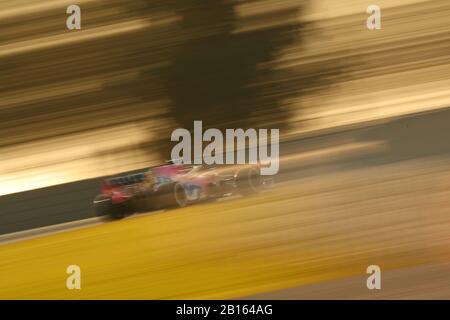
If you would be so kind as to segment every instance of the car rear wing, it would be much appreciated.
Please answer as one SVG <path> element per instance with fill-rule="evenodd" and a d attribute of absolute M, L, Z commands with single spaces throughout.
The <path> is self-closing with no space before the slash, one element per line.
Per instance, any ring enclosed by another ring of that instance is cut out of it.
<path fill-rule="evenodd" d="M 141 172 L 143 173 L 139 173 L 128 175 L 122 176 L 105 179 L 102 183 L 102 191 L 109 191 L 112 189 L 116 189 L 116 188 L 139 183 L 143 182 L 145 178 L 145 173 Z"/>

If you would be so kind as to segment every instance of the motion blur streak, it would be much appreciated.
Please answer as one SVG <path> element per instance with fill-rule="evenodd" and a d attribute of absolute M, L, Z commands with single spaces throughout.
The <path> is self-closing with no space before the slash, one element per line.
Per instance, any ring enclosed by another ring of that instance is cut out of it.
<path fill-rule="evenodd" d="M 73 1 L 57 0 L 0 0 L 0 235 L 18 242 L 0 244 L 0 298 L 139 298 L 359 298 L 450 298 L 450 143 L 450 0 L 261 0 L 80 0 L 82 30 L 66 30 L 66 9 Z M 138 215 L 119 221 L 87 226 L 95 215 L 91 205 L 103 177 L 141 170 L 169 159 L 170 133 L 176 128 L 190 129 L 194 120 L 202 120 L 205 128 L 280 128 L 281 167 L 274 189 L 255 197 L 231 199 L 179 209 Z M 381 292 L 369 292 L 365 285 L 367 265 L 380 265 L 383 279 Z M 82 271 L 82 291 L 65 290 L 67 265 L 79 264 Z M 381 6 L 382 29 L 369 31 L 366 26 L 368 4 Z M 23 240 L 16 233 L 60 224 L 58 234 L 39 234 L 38 238 Z M 67 230 L 76 221 L 82 229 Z"/>
<path fill-rule="evenodd" d="M 77 133 L 84 131 L 93 136 L 100 127 L 114 132 L 125 122 L 133 123 L 139 136 L 148 135 L 145 143 L 129 145 L 128 151 L 145 156 L 138 161 L 133 157 L 123 158 L 120 143 L 109 151 L 106 174 L 137 169 L 166 158 L 168 153 L 155 157 L 161 143 L 157 137 L 167 137 L 172 123 L 170 112 L 196 115 L 184 98 L 185 110 L 173 110 L 171 98 L 161 91 L 160 74 L 170 64 L 171 48 L 179 46 L 190 29 L 183 32 L 177 27 L 181 20 L 177 13 L 155 0 L 149 9 L 140 1 L 81 1 L 83 26 L 81 31 L 70 32 L 65 29 L 65 9 L 70 1 L 1 1 L 0 14 L 0 57 L 2 65 L 0 111 L 2 120 L 0 150 L 3 159 L 23 159 L 32 170 L 22 178 L 16 178 L 21 167 L 12 171 L 1 169 L 0 194 L 6 194 L 99 176 L 98 167 L 104 165 L 105 156 L 80 152 L 65 166 L 56 157 L 41 167 L 39 157 L 48 148 L 59 150 L 57 145 L 51 146 L 54 136 L 64 137 L 67 144 L 81 143 L 96 146 L 103 138 L 86 141 Z M 383 29 L 379 32 L 369 32 L 365 27 L 365 0 L 318 1 L 310 2 L 298 16 L 286 17 L 283 10 L 291 11 L 304 1 L 251 1 L 235 5 L 236 19 L 232 33 L 251 34 L 252 30 L 276 28 L 276 22 L 301 20 L 306 22 L 298 39 L 278 52 L 270 68 L 283 71 L 284 81 L 273 80 L 292 92 L 281 101 L 283 110 L 290 110 L 287 129 L 281 131 L 282 139 L 404 114 L 445 107 L 450 104 L 450 45 L 448 19 L 450 3 L 444 0 L 424 1 L 378 1 L 383 10 Z M 254 118 L 263 119 L 262 104 L 257 101 L 251 107 Z M 262 127 L 272 126 L 274 112 L 257 124 Z M 202 111 L 199 115 L 207 124 L 212 114 Z M 23 151 L 19 154 L 6 146 L 13 145 Z M 323 80 L 315 81 L 316 75 L 328 74 Z M 201 96 L 207 94 L 200 87 L 195 94 Z M 184 72 L 192 72 L 195 80 L 194 65 Z M 130 140 L 140 140 L 130 132 Z M 261 91 L 260 96 L 273 93 Z M 129 73 L 129 78 L 117 77 Z M 189 59 L 181 68 L 190 65 Z M 56 174 L 56 180 L 47 178 Z M 41 149 L 43 141 L 48 147 Z"/>
<path fill-rule="evenodd" d="M 0 19 L 2 19 L 14 17 L 18 17 L 24 15 L 36 14 L 37 13 L 43 11 L 55 9 L 59 9 L 73 4 L 71 0 L 53 0 L 41 1 L 25 0 L 13 1 L 3 0 L 0 4 L 0 9 L 2 10 L 0 13 Z M 78 0 L 77 3 L 79 5 L 83 5 L 90 2 L 99 1 L 97 0 Z"/>
<path fill-rule="evenodd" d="M 142 21 L 133 21 L 109 26 L 91 29 L 89 32 L 75 35 L 61 35 L 43 38 L 36 40 L 29 40 L 0 47 L 0 58 L 5 56 L 24 53 L 35 50 L 50 49 L 59 46 L 67 45 L 85 41 L 93 40 L 104 37 L 113 36 L 118 34 L 132 32 L 147 27 L 146 23 Z"/>
<path fill-rule="evenodd" d="M 0 250 L 1 298 L 205 298 L 235 298 L 283 288 L 315 283 L 351 276 L 364 275 L 367 266 L 376 262 L 387 272 L 395 268 L 449 261 L 450 237 L 450 220 L 448 216 L 450 189 L 449 160 L 431 159 L 423 162 L 414 161 L 309 178 L 287 184 L 278 190 L 258 197 L 195 207 L 135 218 L 41 238 L 2 246 Z M 75 263 L 81 266 L 83 281 L 82 290 L 76 293 L 63 289 L 66 266 Z M 445 279 L 436 279 L 431 275 L 428 280 L 429 291 L 442 286 L 450 274 L 448 269 Z M 364 292 L 364 278 L 355 293 Z M 410 277 L 410 285 L 424 280 Z M 386 283 L 386 292 L 396 283 Z M 450 285 L 443 296 L 450 297 Z"/>

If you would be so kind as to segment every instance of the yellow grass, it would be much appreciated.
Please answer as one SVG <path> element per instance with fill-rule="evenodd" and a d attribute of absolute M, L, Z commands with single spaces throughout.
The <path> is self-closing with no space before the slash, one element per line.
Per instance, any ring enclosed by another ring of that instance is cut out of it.
<path fill-rule="evenodd" d="M 390 244 L 379 245 L 373 238 L 364 238 L 365 230 L 349 234 L 333 221 L 333 215 L 313 210 L 316 203 L 315 195 L 293 186 L 262 196 L 221 202 L 137 217 L 6 245 L 0 246 L 0 299 L 216 299 L 241 297 L 283 288 L 335 279 L 346 276 L 364 274 L 368 265 L 375 261 L 383 263 L 383 269 L 418 263 L 422 260 Z M 73 264 L 79 265 L 81 269 L 81 290 L 67 290 L 66 285 L 66 267 Z"/>

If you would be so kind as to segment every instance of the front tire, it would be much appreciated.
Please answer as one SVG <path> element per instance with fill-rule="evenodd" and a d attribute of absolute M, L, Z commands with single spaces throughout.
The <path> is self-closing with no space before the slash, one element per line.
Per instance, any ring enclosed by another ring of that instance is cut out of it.
<path fill-rule="evenodd" d="M 254 195 L 260 193 L 263 185 L 263 180 L 258 168 L 251 168 L 247 169 L 240 170 L 237 174 L 237 185 L 240 193 L 245 196 Z"/>
<path fill-rule="evenodd" d="M 180 183 L 176 183 L 174 187 L 174 195 L 176 204 L 181 208 L 186 207 L 188 202 L 187 197 L 187 195 L 184 187 Z"/>

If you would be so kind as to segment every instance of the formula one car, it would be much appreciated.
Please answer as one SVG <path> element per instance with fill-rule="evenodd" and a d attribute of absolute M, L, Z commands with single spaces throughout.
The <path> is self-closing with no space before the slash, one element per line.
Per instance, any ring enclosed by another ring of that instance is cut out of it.
<path fill-rule="evenodd" d="M 184 207 L 190 204 L 205 201 L 212 201 L 225 197 L 237 194 L 244 195 L 249 195 L 258 193 L 265 188 L 273 184 L 272 178 L 260 175 L 260 169 L 258 165 L 228 165 L 218 166 L 175 164 L 171 162 L 164 165 L 153 167 L 144 172 L 103 180 L 101 192 L 93 201 L 98 216 L 108 215 L 116 219 L 120 219 L 130 214 L 174 207 Z"/>

